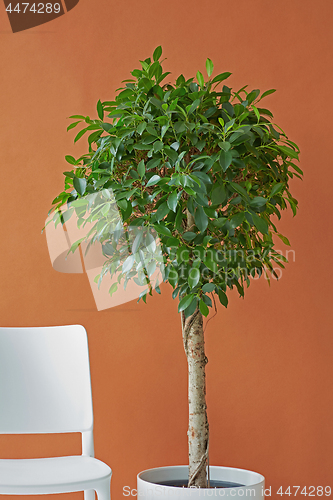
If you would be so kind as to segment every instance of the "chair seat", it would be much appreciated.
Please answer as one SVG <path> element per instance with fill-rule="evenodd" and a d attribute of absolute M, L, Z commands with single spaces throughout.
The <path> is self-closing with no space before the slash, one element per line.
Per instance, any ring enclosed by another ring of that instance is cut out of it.
<path fill-rule="evenodd" d="M 67 456 L 63 457 L 57 457 L 37 459 L 0 459 L 0 494 L 33 494 L 60 493 L 96 489 L 96 485 L 100 480 L 101 484 L 111 477 L 111 469 L 104 463 L 94 458 L 87 456 Z"/>

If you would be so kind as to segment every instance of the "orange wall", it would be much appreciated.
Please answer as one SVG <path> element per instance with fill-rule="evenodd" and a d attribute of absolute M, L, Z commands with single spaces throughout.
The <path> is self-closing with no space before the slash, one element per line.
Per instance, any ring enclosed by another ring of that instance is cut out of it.
<path fill-rule="evenodd" d="M 168 285 L 162 285 L 162 296 L 151 297 L 146 304 L 133 302 L 97 313 L 86 275 L 63 275 L 52 270 L 42 229 L 52 198 L 63 188 L 64 154 L 80 155 L 85 144 L 73 145 L 74 133 L 66 133 L 67 117 L 78 112 L 94 115 L 97 100 L 111 99 L 121 80 L 160 43 L 163 47 L 166 68 L 176 77 L 182 71 L 188 78 L 204 68 L 205 58 L 212 58 L 217 72 L 231 71 L 230 85 L 237 89 L 247 83 L 252 88 L 279 90 L 265 100 L 276 120 L 301 147 L 301 165 L 305 173 L 304 182 L 292 181 L 292 188 L 301 205 L 296 219 L 286 213 L 279 227 L 290 239 L 297 259 L 288 265 L 279 283 L 253 282 L 243 302 L 232 292 L 228 310 L 222 308 L 206 329 L 208 400 L 211 435 L 210 452 L 211 464 L 249 468 L 263 473 L 274 493 L 281 486 L 332 486 L 333 354 L 331 277 L 333 168 L 331 159 L 332 97 L 333 4 L 328 0 L 251 0 L 198 2 L 186 0 L 144 0 L 138 1 L 82 0 L 72 11 L 48 24 L 12 35 L 4 7 L 0 4 L 0 81 L 1 221 L 0 322 L 2 326 L 24 326 L 81 323 L 87 328 L 89 338 L 95 419 L 95 455 L 113 468 L 112 489 L 113 499 L 122 499 L 122 486 L 136 486 L 136 473 L 148 467 L 187 463 L 187 377 L 178 316 Z M 0 437 L 0 457 L 25 457 L 80 452 L 78 435 L 56 437 Z"/>

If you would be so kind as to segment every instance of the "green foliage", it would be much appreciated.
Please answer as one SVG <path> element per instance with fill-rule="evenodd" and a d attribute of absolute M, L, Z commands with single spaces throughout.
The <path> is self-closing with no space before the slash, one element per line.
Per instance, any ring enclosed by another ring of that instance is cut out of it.
<path fill-rule="evenodd" d="M 160 236 L 166 271 L 165 278 L 174 287 L 173 298 L 180 297 L 179 310 L 189 316 L 198 306 L 202 314 L 207 315 L 213 302 L 208 294 L 214 293 L 225 307 L 228 303 L 226 291 L 235 287 L 243 297 L 245 285 L 249 286 L 251 278 L 273 270 L 274 263 L 283 267 L 284 257 L 274 249 L 273 235 L 277 235 L 288 245 L 288 239 L 278 233 L 274 221 L 289 204 L 295 216 L 298 202 L 291 194 L 288 182 L 294 177 L 302 178 L 302 171 L 295 163 L 300 151 L 295 143 L 289 140 L 281 128 L 271 122 L 272 113 L 261 106 L 260 101 L 275 90 L 269 90 L 260 95 L 259 89 L 247 93 L 246 87 L 234 92 L 223 82 L 231 75 L 228 71 L 211 78 L 214 66 L 210 59 L 206 60 L 207 81 L 199 70 L 195 79 L 180 75 L 173 84 L 165 82 L 169 72 L 163 72 L 160 60 L 163 50 L 157 46 L 151 59 L 141 60 L 141 68 L 132 70 L 132 79 L 124 81 L 114 100 L 97 103 L 97 118 L 79 115 L 72 116 L 73 122 L 68 128 L 84 125 L 75 138 L 75 142 L 88 132 L 88 152 L 76 160 L 71 155 L 65 158 L 74 170 L 65 173 L 65 189 L 54 201 L 55 209 L 84 195 L 112 189 L 124 222 L 125 228 L 132 225 L 154 228 Z M 106 245 L 111 236 L 106 230 L 97 236 Z M 110 269 L 114 269 L 111 256 L 108 264 Z M 124 272 L 133 272 L 130 263 Z M 147 289 L 141 296 L 146 299 Z"/>

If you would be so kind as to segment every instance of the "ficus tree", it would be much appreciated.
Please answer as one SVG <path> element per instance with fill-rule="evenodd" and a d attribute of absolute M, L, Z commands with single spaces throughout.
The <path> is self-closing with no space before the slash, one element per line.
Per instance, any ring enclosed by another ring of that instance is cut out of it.
<path fill-rule="evenodd" d="M 62 221 L 61 208 L 65 204 L 75 210 L 81 225 L 87 209 L 84 199 L 86 195 L 99 193 L 99 201 L 93 219 L 96 223 L 89 234 L 90 240 L 102 242 L 105 261 L 99 280 L 107 273 L 119 273 L 119 286 L 133 277 L 145 287 L 140 296 L 144 302 L 152 291 L 148 278 L 155 270 L 153 261 L 143 266 L 138 257 L 139 235 L 131 245 L 131 256 L 121 259 L 122 248 L 129 245 L 129 239 L 115 230 L 108 190 L 112 190 L 125 229 L 134 226 L 143 230 L 151 228 L 158 233 L 164 261 L 164 278 L 172 287 L 172 298 L 178 300 L 184 346 L 188 364 L 189 425 L 188 430 L 189 460 L 189 486 L 207 487 L 206 470 L 209 435 L 205 395 L 205 364 L 203 320 L 218 300 L 224 307 L 228 305 L 227 291 L 235 287 L 242 298 L 252 278 L 276 276 L 276 266 L 283 267 L 287 259 L 276 248 L 277 237 L 288 245 L 288 239 L 279 233 L 275 223 L 281 218 L 281 211 L 289 207 L 296 214 L 297 202 L 290 192 L 289 183 L 293 177 L 303 177 L 298 164 L 299 148 L 273 120 L 273 114 L 261 105 L 261 100 L 276 90 L 272 89 L 261 94 L 259 90 L 248 91 L 246 86 L 235 92 L 224 83 L 231 73 L 225 72 L 213 77 L 213 62 L 208 58 L 206 62 L 207 79 L 199 70 L 194 78 L 186 79 L 182 74 L 172 83 L 164 83 L 170 73 L 163 72 L 161 60 L 162 48 L 157 46 L 152 57 L 141 61 L 141 68 L 131 71 L 132 78 L 124 81 L 113 101 L 97 102 L 97 118 L 74 114 L 70 129 L 84 124 L 73 142 L 88 134 L 88 152 L 76 160 L 72 155 L 65 158 L 72 168 L 65 173 L 65 188 L 53 202 L 54 222 Z M 114 293 L 117 283 L 109 293 Z"/>

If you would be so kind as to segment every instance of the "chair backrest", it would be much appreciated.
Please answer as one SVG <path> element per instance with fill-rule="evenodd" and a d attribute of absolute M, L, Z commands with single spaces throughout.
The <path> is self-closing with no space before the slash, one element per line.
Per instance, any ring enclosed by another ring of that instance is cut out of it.
<path fill-rule="evenodd" d="M 26 328 L 0 328 L 0 433 L 13 434 L 20 433 L 45 433 L 80 432 L 91 431 L 93 426 L 92 400 L 87 337 L 85 329 L 78 325 L 65 326 Z"/>

